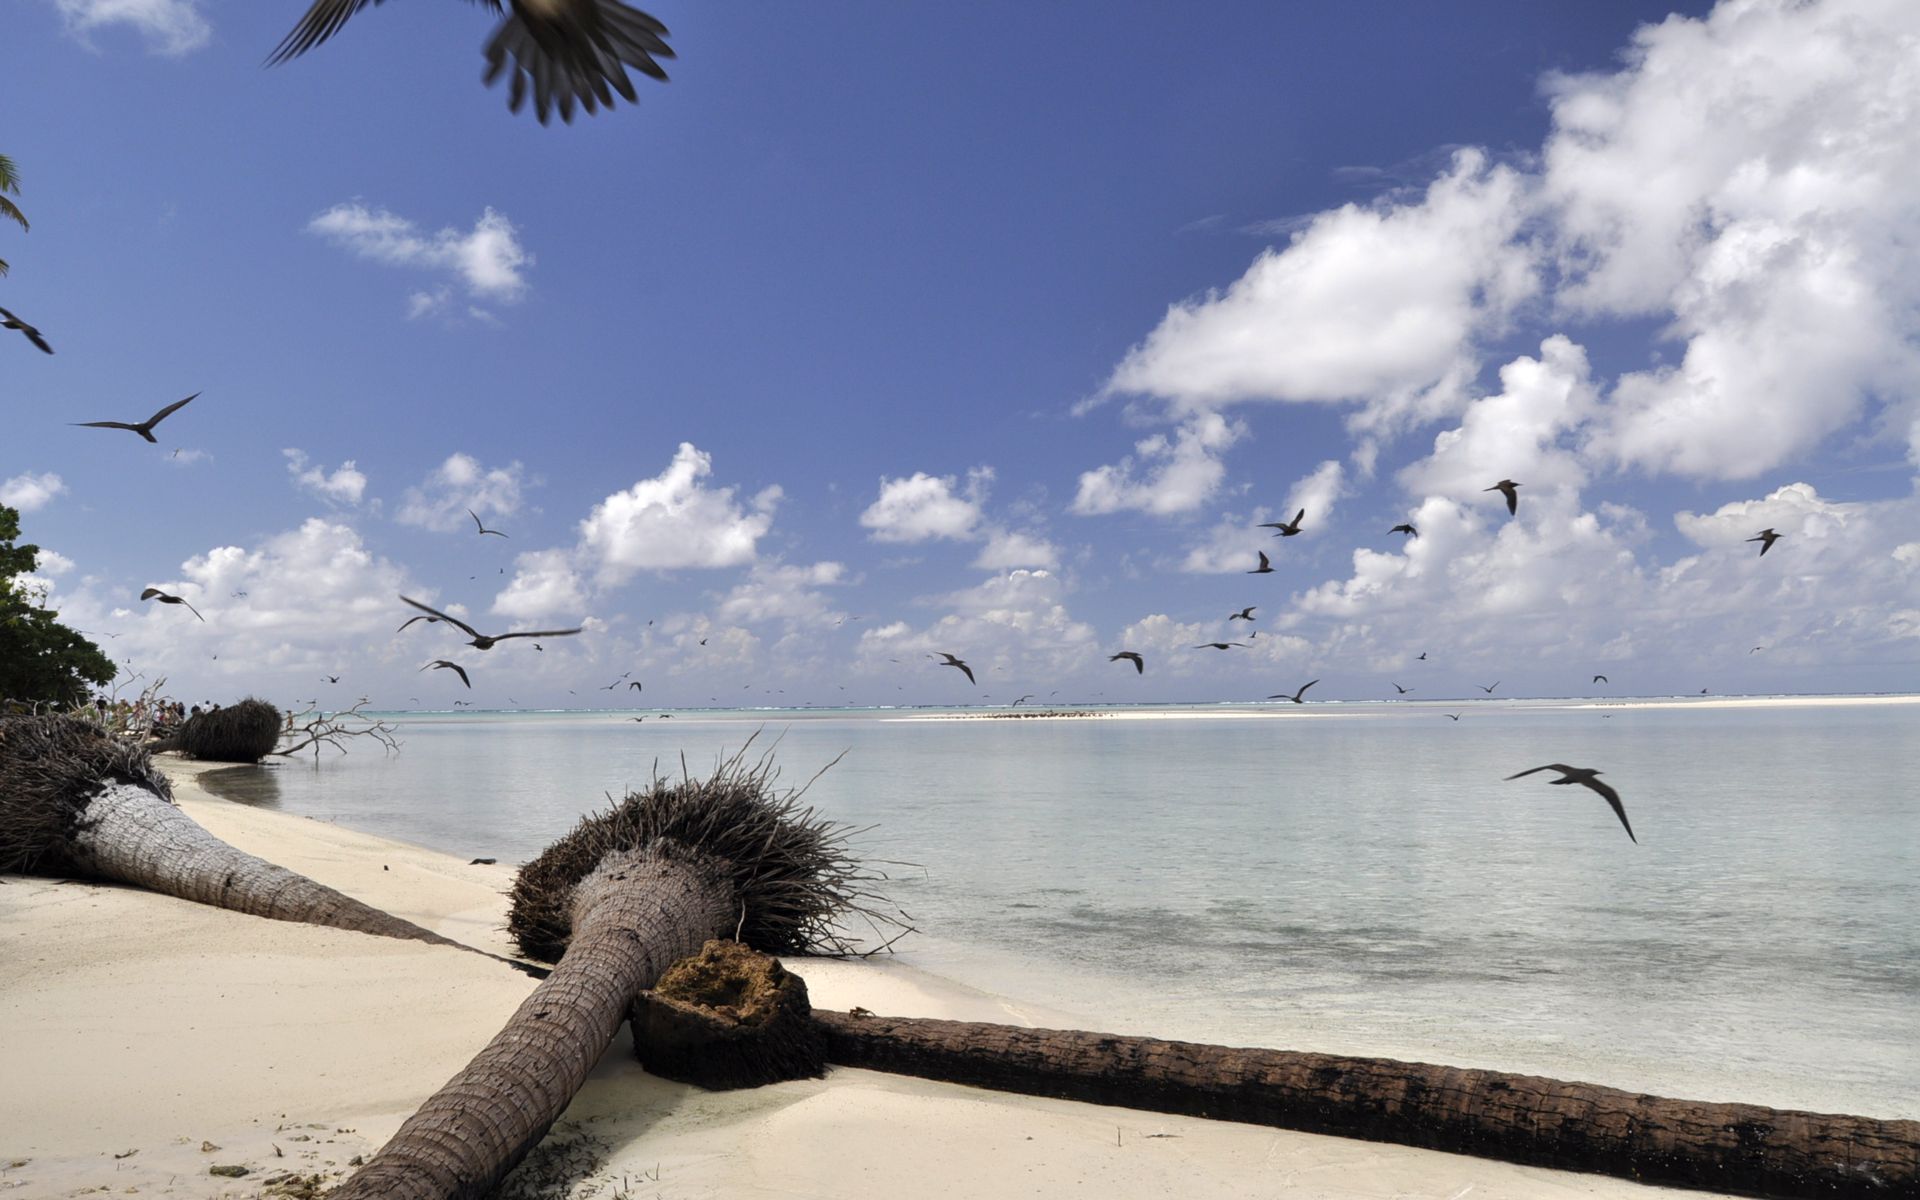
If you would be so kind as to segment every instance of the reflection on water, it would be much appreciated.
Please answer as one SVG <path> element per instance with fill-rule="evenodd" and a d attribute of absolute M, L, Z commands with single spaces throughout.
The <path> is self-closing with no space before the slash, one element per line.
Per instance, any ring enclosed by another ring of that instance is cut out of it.
<path fill-rule="evenodd" d="M 906 960 L 980 987 L 1083 1015 L 1089 1027 L 1203 1040 L 1448 1061 L 1591 1080 L 1676 1095 L 1920 1118 L 1920 813 L 1908 764 L 1920 756 L 1920 707 L 1724 710 L 1476 708 L 1460 723 L 1422 709 L 1267 720 L 897 722 L 817 715 L 785 725 L 778 756 L 795 783 L 846 751 L 808 795 L 826 816 L 871 829 L 857 843 L 868 858 L 918 864 L 893 870 L 892 892 L 924 933 L 900 944 Z M 260 772 L 248 788 L 278 788 L 283 809 L 469 856 L 525 861 L 589 810 L 685 759 L 699 773 L 767 718 L 693 717 L 637 725 L 618 713 L 402 717 L 400 755 L 359 754 Z M 1630 842 L 1604 802 L 1585 790 L 1501 777 L 1546 761 L 1602 767 L 1620 791 L 1641 843 Z"/>
<path fill-rule="evenodd" d="M 253 807 L 276 809 L 282 808 L 282 796 L 278 775 L 284 768 L 278 765 L 243 765 L 206 772 L 199 775 L 197 781 L 210 792 L 224 799 Z"/>

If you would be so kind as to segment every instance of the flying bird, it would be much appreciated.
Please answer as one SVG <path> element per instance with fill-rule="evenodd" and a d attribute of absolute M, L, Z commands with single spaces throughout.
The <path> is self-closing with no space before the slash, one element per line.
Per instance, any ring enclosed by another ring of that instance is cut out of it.
<path fill-rule="evenodd" d="M 1259 552 L 1259 566 L 1255 569 L 1245 573 L 1273 573 L 1273 569 L 1270 563 L 1268 556 L 1263 552 Z"/>
<path fill-rule="evenodd" d="M 476 512 L 469 508 L 469 515 L 474 519 L 479 534 L 499 536 L 505 538 L 509 536 L 503 532 L 486 528 Z"/>
<path fill-rule="evenodd" d="M 1218 650 L 1225 650 L 1232 647 L 1242 647 L 1246 645 L 1245 643 L 1232 642 L 1219 642 L 1215 641 L 1190 647 L 1195 649 L 1206 648 L 1212 648 Z"/>
<path fill-rule="evenodd" d="M 1017 707 L 1025 701 L 1033 698 L 1033 694 L 1026 694 L 1012 702 L 1011 707 Z"/>
<path fill-rule="evenodd" d="M 1770 528 L 1766 528 L 1753 538 L 1744 539 L 1748 542 L 1762 542 L 1760 556 L 1764 556 L 1775 542 L 1782 536 Z"/>
<path fill-rule="evenodd" d="M 1268 699 L 1288 699 L 1297 704 L 1304 704 L 1303 696 L 1306 691 L 1320 681 L 1316 679 L 1303 685 L 1294 693 L 1290 695 L 1282 693 L 1269 696 Z"/>
<path fill-rule="evenodd" d="M 440 659 L 431 662 L 419 669 L 423 671 L 430 669 L 451 669 L 460 677 L 464 685 L 471 689 L 471 684 L 465 669 L 458 664 L 444 659 Z"/>
<path fill-rule="evenodd" d="M 667 74 L 656 58 L 674 58 L 666 27 L 652 16 L 614 0 L 507 0 L 484 0 L 488 8 L 504 17 L 484 47 L 488 67 L 482 81 L 491 86 L 512 65 L 509 110 L 518 113 L 531 90 L 538 119 L 544 126 L 555 109 L 570 124 L 576 104 L 591 115 L 599 106 L 614 107 L 614 91 L 633 104 L 639 100 L 625 67 L 665 82 Z M 278 64 L 312 49 L 338 32 L 347 20 L 376 0 L 317 0 L 269 58 L 269 65 Z"/>
<path fill-rule="evenodd" d="M 969 665 L 950 653 L 940 652 L 945 661 L 936 665 L 942 665 L 957 668 L 968 678 L 970 683 L 975 683 L 975 677 Z"/>
<path fill-rule="evenodd" d="M 1249 606 L 1229 616 L 1227 620 L 1245 620 L 1251 622 L 1255 620 L 1253 614 L 1257 606 Z"/>
<path fill-rule="evenodd" d="M 630 690 L 634 690 L 638 691 L 643 690 L 643 684 L 639 681 L 631 681 L 628 685 Z"/>
<path fill-rule="evenodd" d="M 1301 508 L 1291 522 L 1274 522 L 1262 523 L 1256 527 L 1273 528 L 1279 531 L 1274 537 L 1290 537 L 1301 533 L 1301 523 L 1305 514 L 1305 510 Z"/>
<path fill-rule="evenodd" d="M 1511 515 L 1517 515 L 1517 488 L 1521 485 L 1511 480 L 1504 479 L 1493 486 L 1482 490 L 1485 491 L 1500 491 L 1504 496 Z"/>
<path fill-rule="evenodd" d="M 1610 681 L 1606 675 L 1596 675 L 1592 677 L 1592 683 L 1610 683 Z"/>
<path fill-rule="evenodd" d="M 402 631 L 413 623 L 424 620 L 433 623 L 438 623 L 439 617 L 430 617 L 422 615 L 417 615 L 409 618 L 396 630 L 396 633 Z"/>
<path fill-rule="evenodd" d="M 17 330 L 42 351 L 50 355 L 54 353 L 50 345 L 42 335 L 38 329 L 19 318 L 12 312 L 4 308 L 0 308 L 0 329 Z"/>
<path fill-rule="evenodd" d="M 140 600 L 145 601 L 151 599 L 157 600 L 164 604 L 185 606 L 199 619 L 204 622 L 204 617 L 187 601 L 182 597 L 168 594 L 156 588 L 146 587 L 140 595 Z"/>
<path fill-rule="evenodd" d="M 331 684 L 336 684 L 340 681 L 341 675 L 327 675 L 323 677 L 325 681 Z"/>
<path fill-rule="evenodd" d="M 1393 685 L 1396 689 L 1398 694 L 1404 695 L 1410 693 L 1412 689 L 1405 688 L 1394 681 Z"/>
<path fill-rule="evenodd" d="M 1416 539 L 1419 535 L 1417 530 L 1412 524 L 1404 523 L 1393 527 L 1388 531 L 1391 533 L 1400 533 Z"/>
<path fill-rule="evenodd" d="M 527 638 L 547 636 L 566 636 L 582 633 L 582 627 L 567 630 L 510 632 L 500 635 L 484 635 L 458 619 L 401 595 L 402 601 L 422 611 L 435 619 L 449 623 L 471 636 L 472 640 L 469 644 L 482 651 L 489 650 L 498 642 L 512 638 Z"/>
<path fill-rule="evenodd" d="M 1427 652 L 1423 652 L 1416 657 L 1416 661 L 1427 661 L 1428 657 Z"/>
<path fill-rule="evenodd" d="M 1495 685 L 1474 685 L 1480 686 L 1485 693 L 1491 695 L 1498 686 L 1500 686 L 1500 681 L 1496 681 Z"/>
<path fill-rule="evenodd" d="M 1144 674 L 1144 663 L 1143 658 L 1138 652 L 1122 651 L 1108 657 L 1110 662 L 1124 660 L 1130 661 L 1135 665 L 1137 674 Z"/>
<path fill-rule="evenodd" d="M 80 423 L 70 423 L 77 426 L 122 429 L 137 433 L 149 443 L 158 444 L 152 431 L 155 426 L 170 414 L 189 403 L 201 393 L 196 393 L 165 407 L 143 422 L 137 423 L 129 423 L 113 421 L 100 421 Z"/>
<path fill-rule="evenodd" d="M 1609 785 L 1599 781 L 1600 770 L 1574 767 L 1563 764 L 1553 763 L 1530 769 L 1506 777 L 1508 781 L 1541 771 L 1551 770 L 1559 772 L 1563 777 L 1549 782 L 1554 785 L 1580 784 L 1595 792 L 1607 801 L 1620 820 L 1631 840 L 1637 843 L 1618 793 Z"/>
<path fill-rule="evenodd" d="M 1461 718 L 1461 714 L 1442 714 L 1452 721 L 1458 722 Z"/>

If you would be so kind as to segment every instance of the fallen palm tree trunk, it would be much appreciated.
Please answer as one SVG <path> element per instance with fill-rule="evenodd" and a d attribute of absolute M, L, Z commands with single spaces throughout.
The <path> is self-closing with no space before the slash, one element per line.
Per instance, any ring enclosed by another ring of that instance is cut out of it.
<path fill-rule="evenodd" d="M 823 1075 L 827 1064 L 824 1032 L 812 1019 L 806 984 L 774 958 L 736 942 L 716 939 L 706 943 L 699 953 L 672 966 L 653 988 L 639 994 L 630 1010 L 635 1056 L 650 1074 L 715 1090 L 735 1089 Z"/>
<path fill-rule="evenodd" d="M 835 923 L 848 913 L 866 913 L 864 885 L 881 877 L 862 870 L 845 852 L 846 830 L 799 807 L 799 793 L 775 794 L 770 759 L 748 764 L 742 750 L 703 780 L 662 781 L 591 817 L 522 869 L 513 889 L 509 928 L 525 954 L 557 965 L 490 1044 L 414 1114 L 361 1170 L 331 1194 L 329 1200 L 461 1198 L 483 1196 L 538 1143 L 575 1095 L 640 992 L 711 939 L 727 936 L 778 953 L 845 949 Z"/>
<path fill-rule="evenodd" d="M 70 875 L 123 882 L 180 898 L 253 915 L 474 950 L 225 843 L 196 823 L 172 802 L 170 786 L 143 749 L 112 737 L 88 720 L 60 715 L 0 718 L 0 871 Z"/>
<path fill-rule="evenodd" d="M 1920 1197 L 1920 1122 L 1778 1110 L 1758 1106 L 1676 1100 L 1549 1078 L 1376 1059 L 1254 1049 L 978 1023 L 816 1012 L 832 1063 L 1014 1092 L 1361 1138 L 1669 1185 L 1764 1197 Z"/>

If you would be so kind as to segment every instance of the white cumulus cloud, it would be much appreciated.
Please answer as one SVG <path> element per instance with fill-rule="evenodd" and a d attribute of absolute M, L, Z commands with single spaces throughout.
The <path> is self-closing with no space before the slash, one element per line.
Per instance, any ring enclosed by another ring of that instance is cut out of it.
<path fill-rule="evenodd" d="M 1192 511 L 1212 497 L 1225 477 L 1225 466 L 1220 457 L 1242 434 L 1244 428 L 1215 412 L 1199 412 L 1188 417 L 1170 438 L 1159 433 L 1136 443 L 1135 453 L 1118 462 L 1080 474 L 1073 512 L 1083 515 L 1096 515 L 1131 509 L 1161 515 Z"/>
<path fill-rule="evenodd" d="M 60 476 L 50 471 L 38 474 L 25 473 L 0 481 L 0 504 L 24 512 L 30 512 L 39 509 L 67 490 Z"/>
<path fill-rule="evenodd" d="M 522 246 L 517 229 L 506 216 L 489 207 L 468 231 L 448 227 L 426 234 L 412 221 L 384 209 L 372 208 L 355 201 L 338 204 L 313 218 L 307 226 L 308 232 L 321 236 L 359 256 L 388 265 L 444 272 L 459 280 L 474 298 L 506 303 L 519 299 L 528 288 L 525 271 L 535 264 L 534 256 Z M 417 317 L 444 308 L 451 295 L 444 288 L 414 291 L 409 300 L 409 317 Z"/>
<path fill-rule="evenodd" d="M 444 533 L 473 528 L 472 512 L 483 518 L 511 515 L 519 510 L 525 471 L 518 461 L 503 467 L 487 467 L 471 456 L 457 450 L 432 471 L 421 484 L 404 490 L 395 520 Z"/>
<path fill-rule="evenodd" d="M 597 579 L 602 586 L 623 583 L 639 570 L 724 567 L 749 563 L 756 557 L 758 540 L 768 532 L 782 493 L 777 485 L 762 490 L 744 507 L 736 501 L 734 488 L 705 488 L 700 481 L 712 473 L 711 456 L 689 443 L 682 443 L 664 472 L 605 498 L 581 523 L 580 552 L 593 563 Z"/>
<path fill-rule="evenodd" d="M 152 53 L 179 56 L 204 47 L 210 39 L 211 27 L 201 11 L 200 0 L 54 0 L 70 31 L 85 44 L 88 33 L 107 26 L 126 25 L 141 33 Z"/>
<path fill-rule="evenodd" d="M 368 481 L 365 475 L 357 469 L 354 460 L 348 460 L 330 473 L 318 465 L 309 465 L 307 456 L 302 450 L 290 448 L 282 451 L 294 482 L 303 489 L 331 502 L 353 505 L 360 503 Z"/>
<path fill-rule="evenodd" d="M 870 539 L 885 543 L 915 543 L 932 539 L 972 540 L 982 519 L 981 501 L 993 476 L 992 468 L 982 467 L 969 472 L 964 488 L 954 476 L 937 477 L 918 472 L 907 478 L 882 478 L 878 499 L 859 516 L 860 525 L 870 530 Z"/>

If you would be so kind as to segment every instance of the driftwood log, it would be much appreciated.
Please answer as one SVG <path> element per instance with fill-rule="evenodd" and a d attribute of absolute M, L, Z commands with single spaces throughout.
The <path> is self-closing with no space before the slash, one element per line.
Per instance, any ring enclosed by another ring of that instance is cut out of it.
<path fill-rule="evenodd" d="M 732 940 L 709 940 L 700 953 L 673 965 L 653 989 L 640 993 L 630 1010 L 636 1057 L 652 1075 L 716 1090 L 733 1089 L 824 1075 L 826 1067 L 824 1032 L 813 1022 L 805 982 L 775 959 Z"/>
<path fill-rule="evenodd" d="M 1387 1060 L 1229 1047 L 1092 1033 L 814 1011 L 832 1063 L 1000 1090 L 1389 1142 L 1659 1184 L 1763 1197 L 1920 1197 L 1920 1122 L 1778 1110 L 1759 1106 L 1676 1100 L 1551 1078 Z"/>

